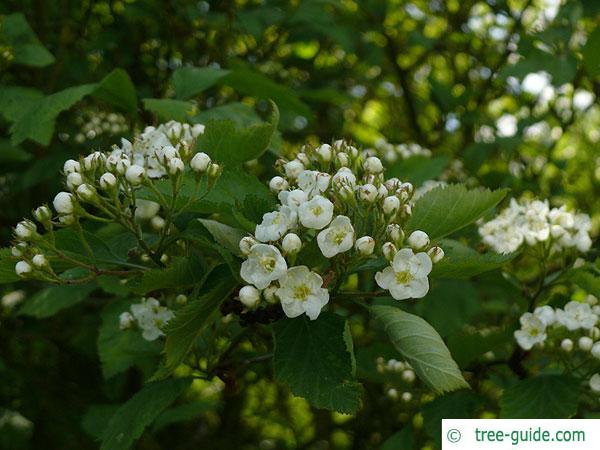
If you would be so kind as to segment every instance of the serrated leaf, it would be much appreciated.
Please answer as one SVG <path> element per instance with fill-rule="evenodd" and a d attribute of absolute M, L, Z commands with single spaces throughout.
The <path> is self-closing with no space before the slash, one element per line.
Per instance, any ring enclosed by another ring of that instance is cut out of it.
<path fill-rule="evenodd" d="M 500 401 L 500 414 L 502 418 L 524 419 L 526 418 L 545 419 L 571 418 L 576 412 L 580 393 L 580 384 L 577 379 L 567 375 L 540 375 L 532 378 L 521 380 L 505 390 Z"/>
<path fill-rule="evenodd" d="M 145 428 L 151 424 L 161 412 L 177 399 L 191 383 L 192 378 L 177 378 L 149 384 L 145 386 L 129 400 L 118 409 L 112 417 L 103 433 L 100 450 L 126 450 L 141 436 Z"/>
<path fill-rule="evenodd" d="M 122 69 L 115 69 L 104 78 L 99 84 L 93 95 L 98 98 L 111 104 L 125 111 L 136 114 L 137 108 L 137 97 L 135 87 L 126 71 Z"/>
<path fill-rule="evenodd" d="M 62 310 L 75 305 L 86 299 L 95 288 L 95 284 L 90 284 L 71 286 L 53 286 L 39 291 L 30 298 L 25 301 L 19 310 L 19 314 L 31 316 L 38 318 L 38 319 L 50 317 Z"/>
<path fill-rule="evenodd" d="M 197 137 L 196 150 L 208 153 L 215 161 L 226 166 L 236 166 L 246 161 L 258 158 L 266 151 L 269 146 L 279 120 L 279 113 L 276 105 L 271 102 L 272 112 L 269 122 L 252 125 L 248 127 L 238 129 L 231 120 L 216 121 L 207 123 L 204 133 Z"/>
<path fill-rule="evenodd" d="M 25 112 L 30 109 L 32 105 L 44 97 L 43 93 L 39 90 L 20 86 L 0 86 L 0 113 L 7 121 L 14 122 L 18 120 Z"/>
<path fill-rule="evenodd" d="M 395 347 L 411 365 L 419 377 L 432 389 L 438 393 L 447 392 L 470 387 L 464 379 L 458 367 L 440 336 L 426 321 L 419 317 L 405 312 L 392 306 L 373 306 L 371 310 L 373 318 L 381 325 Z"/>
<path fill-rule="evenodd" d="M 445 256 L 439 263 L 435 264 L 431 276 L 435 278 L 454 278 L 465 279 L 501 267 L 516 257 L 518 253 L 504 254 L 498 254 L 493 252 L 479 253 L 473 249 L 457 241 L 448 239 L 442 240 L 439 244 L 445 252 Z"/>
<path fill-rule="evenodd" d="M 206 219 L 197 219 L 209 232 L 217 243 L 222 246 L 231 253 L 235 255 L 241 256 L 241 252 L 239 248 L 239 242 L 246 234 L 245 232 L 214 220 Z"/>
<path fill-rule="evenodd" d="M 175 94 L 178 99 L 187 99 L 193 97 L 214 85 L 222 78 L 228 74 L 228 70 L 206 67 L 202 68 L 192 67 L 180 67 L 173 73 L 172 80 L 173 86 L 175 90 Z"/>
<path fill-rule="evenodd" d="M 16 13 L 3 17 L 0 23 L 0 40 L 12 48 L 12 52 L 14 56 L 13 63 L 36 67 L 44 67 L 55 62 L 55 58 L 41 43 L 28 23 L 25 17 L 22 13 Z"/>
<path fill-rule="evenodd" d="M 194 104 L 187 101 L 168 99 L 161 99 L 145 98 L 143 101 L 144 108 L 149 111 L 155 114 L 160 120 L 164 121 L 175 120 L 181 122 L 188 122 L 190 118 L 194 113 L 196 108 Z"/>
<path fill-rule="evenodd" d="M 426 232 L 433 241 L 446 236 L 472 223 L 490 209 L 497 205 L 505 196 L 508 190 L 504 189 L 493 191 L 486 189 L 473 189 L 469 190 L 463 185 L 458 184 L 435 188 L 418 199 L 413 208 L 413 213 L 408 223 L 408 229 L 413 230 L 421 230 Z"/>
<path fill-rule="evenodd" d="M 231 293 L 237 284 L 224 264 L 215 269 L 205 284 L 209 289 L 198 297 L 189 301 L 188 304 L 178 310 L 175 317 L 165 327 L 166 339 L 164 350 L 165 356 L 165 363 L 152 378 L 160 379 L 169 375 L 182 361 L 206 325 L 211 322 L 213 315 L 218 309 L 220 305 Z"/>
<path fill-rule="evenodd" d="M 314 406 L 346 413 L 355 412 L 359 407 L 362 388 L 353 375 L 353 356 L 347 342 L 348 337 L 345 333 L 346 322 L 343 318 L 332 313 L 322 312 L 317 320 L 311 321 L 305 317 L 281 320 L 273 325 L 275 347 L 274 351 L 273 366 L 276 379 L 287 384 L 295 395 L 306 398 Z"/>

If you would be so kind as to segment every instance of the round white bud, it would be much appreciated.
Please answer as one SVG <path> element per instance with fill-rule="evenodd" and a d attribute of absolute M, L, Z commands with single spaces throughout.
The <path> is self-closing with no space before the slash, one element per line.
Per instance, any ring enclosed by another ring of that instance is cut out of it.
<path fill-rule="evenodd" d="M 257 242 L 255 238 L 249 236 L 245 236 L 240 240 L 239 245 L 240 250 L 244 255 L 248 255 L 250 252 L 252 247 L 257 244 Z"/>
<path fill-rule="evenodd" d="M 166 226 L 166 222 L 165 219 L 157 215 L 150 219 L 150 226 L 156 231 L 161 231 Z"/>
<path fill-rule="evenodd" d="M 589 385 L 591 390 L 596 393 L 600 393 L 600 375 L 599 373 L 595 373 L 590 379 L 589 381 Z"/>
<path fill-rule="evenodd" d="M 190 163 L 192 170 L 199 173 L 205 173 L 212 161 L 208 154 L 200 152 L 195 154 Z"/>
<path fill-rule="evenodd" d="M 400 206 L 400 200 L 395 196 L 389 196 L 384 199 L 383 204 L 383 210 L 386 215 L 391 215 L 397 212 Z"/>
<path fill-rule="evenodd" d="M 169 160 L 173 158 L 179 158 L 179 152 L 172 146 L 165 146 L 162 151 L 164 160 L 168 161 Z"/>
<path fill-rule="evenodd" d="M 358 239 L 357 239 L 355 243 L 355 247 L 359 254 L 363 256 L 368 256 L 372 254 L 374 250 L 375 246 L 375 241 L 372 237 L 368 236 L 364 236 Z"/>
<path fill-rule="evenodd" d="M 561 348 L 566 352 L 570 352 L 573 350 L 574 344 L 572 340 L 567 338 L 566 338 L 561 341 Z"/>
<path fill-rule="evenodd" d="M 77 188 L 77 187 L 83 183 L 83 178 L 80 173 L 76 172 L 72 172 L 67 175 L 66 182 L 67 187 L 72 190 Z"/>
<path fill-rule="evenodd" d="M 15 271 L 17 275 L 22 277 L 27 275 L 27 274 L 31 273 L 32 269 L 31 265 L 28 262 L 24 261 L 20 261 L 16 263 L 15 267 Z"/>
<path fill-rule="evenodd" d="M 414 382 L 416 378 L 414 371 L 410 369 L 408 369 L 402 372 L 402 379 L 407 382 L 410 383 Z"/>
<path fill-rule="evenodd" d="M 310 161 L 308 157 L 305 152 L 301 152 L 297 154 L 295 159 L 296 159 L 302 163 L 304 167 L 306 167 L 310 166 Z"/>
<path fill-rule="evenodd" d="M 119 326 L 121 330 L 123 330 L 131 328 L 135 324 L 135 320 L 132 314 L 131 313 L 126 311 L 126 312 L 121 313 L 119 317 Z"/>
<path fill-rule="evenodd" d="M 33 215 L 36 220 L 42 223 L 50 221 L 52 217 L 52 213 L 49 207 L 45 205 L 42 205 L 34 210 Z"/>
<path fill-rule="evenodd" d="M 444 258 L 445 254 L 444 250 L 440 247 L 439 246 L 435 246 L 430 249 L 429 249 L 427 253 L 434 264 L 440 261 Z"/>
<path fill-rule="evenodd" d="M 358 187 L 359 194 L 359 198 L 364 201 L 371 203 L 377 199 L 378 195 L 378 191 L 376 187 L 372 184 L 365 184 Z"/>
<path fill-rule="evenodd" d="M 102 153 L 97 151 L 96 151 L 87 156 L 83 159 L 83 166 L 84 170 L 90 171 L 96 169 L 103 157 Z"/>
<path fill-rule="evenodd" d="M 18 242 L 20 243 L 16 243 L 16 245 L 11 248 L 11 255 L 16 258 L 18 258 L 22 257 L 25 253 L 27 249 L 27 244 L 23 242 Z"/>
<path fill-rule="evenodd" d="M 341 168 L 342 167 L 348 167 L 350 162 L 348 154 L 343 152 L 341 152 L 336 155 L 335 160 L 336 166 Z"/>
<path fill-rule="evenodd" d="M 394 244 L 390 242 L 387 242 L 383 244 L 382 249 L 383 256 L 389 261 L 393 259 L 397 252 L 397 248 Z"/>
<path fill-rule="evenodd" d="M 383 166 L 381 161 L 378 157 L 372 156 L 366 159 L 363 166 L 364 170 L 369 173 L 373 174 L 377 174 L 382 172 L 383 170 Z"/>
<path fill-rule="evenodd" d="M 213 179 L 217 178 L 220 174 L 221 170 L 221 168 L 218 164 L 214 163 L 213 163 L 209 165 L 208 170 L 208 177 L 212 179 Z"/>
<path fill-rule="evenodd" d="M 415 250 L 421 250 L 425 248 L 429 245 L 430 241 L 429 236 L 424 232 L 420 230 L 416 230 L 410 234 L 407 240 L 409 246 Z"/>
<path fill-rule="evenodd" d="M 126 180 L 131 184 L 135 186 L 140 185 L 144 179 L 145 173 L 145 169 L 141 166 L 134 164 L 127 168 L 125 175 Z"/>
<path fill-rule="evenodd" d="M 402 401 L 403 401 L 407 403 L 411 401 L 413 397 L 412 393 L 408 392 L 403 392 L 401 396 Z"/>
<path fill-rule="evenodd" d="M 298 176 L 305 168 L 302 162 L 297 159 L 295 159 L 284 164 L 283 166 L 285 173 L 288 178 L 293 179 L 297 178 Z"/>
<path fill-rule="evenodd" d="M 239 292 L 239 299 L 242 304 L 248 308 L 251 309 L 255 308 L 258 304 L 260 300 L 260 292 L 254 286 L 248 285 L 241 288 Z"/>
<path fill-rule="evenodd" d="M 113 188 L 117 185 L 117 180 L 115 176 L 111 173 L 110 172 L 106 172 L 101 176 L 99 181 L 101 189 L 105 190 L 109 190 Z"/>
<path fill-rule="evenodd" d="M 81 169 L 80 164 L 77 160 L 70 159 L 64 162 L 63 171 L 64 174 L 68 174 L 76 172 L 79 172 Z"/>
<path fill-rule="evenodd" d="M 188 298 L 187 296 L 183 294 L 180 294 L 176 296 L 175 300 L 177 304 L 182 305 L 186 304 L 188 302 Z"/>
<path fill-rule="evenodd" d="M 42 254 L 36 254 L 32 259 L 32 261 L 33 265 L 39 268 L 41 268 L 47 266 L 48 264 L 47 258 Z"/>
<path fill-rule="evenodd" d="M 294 233 L 289 233 L 284 236 L 282 243 L 282 247 L 283 251 L 287 254 L 294 254 L 300 251 L 302 244 L 300 237 Z"/>
<path fill-rule="evenodd" d="M 320 157 L 323 162 L 327 163 L 331 161 L 332 155 L 332 150 L 330 145 L 328 144 L 323 144 L 317 148 L 316 151 L 317 155 Z"/>
<path fill-rule="evenodd" d="M 65 192 L 59 192 L 55 197 L 53 201 L 53 205 L 55 210 L 60 214 L 69 214 L 73 213 L 75 205 L 75 201 L 74 197 L 71 193 Z"/>
<path fill-rule="evenodd" d="M 388 397 L 394 400 L 397 400 L 398 398 L 398 391 L 394 388 L 389 388 L 387 392 Z"/>
<path fill-rule="evenodd" d="M 394 177 L 389 179 L 384 182 L 385 187 L 390 191 L 395 192 L 401 184 L 401 181 L 397 178 Z"/>
<path fill-rule="evenodd" d="M 283 177 L 279 176 L 275 176 L 270 180 L 269 184 L 269 188 L 270 188 L 272 192 L 277 193 L 286 190 L 289 186 L 289 184 Z"/>
<path fill-rule="evenodd" d="M 395 223 L 393 224 L 389 224 L 386 228 L 386 233 L 389 238 L 392 241 L 396 243 L 400 242 L 403 238 L 404 234 L 400 225 Z"/>
<path fill-rule="evenodd" d="M 77 189 L 77 194 L 80 199 L 84 201 L 89 201 L 93 200 L 96 196 L 96 191 L 94 187 L 90 185 L 86 184 L 81 184 Z"/>
<path fill-rule="evenodd" d="M 183 172 L 185 168 L 184 162 L 179 158 L 174 157 L 174 158 L 169 159 L 167 163 L 169 174 L 173 176 L 177 175 Z"/>
<path fill-rule="evenodd" d="M 593 340 L 587 336 L 583 336 L 579 338 L 578 343 L 579 348 L 583 351 L 590 351 L 592 348 L 593 344 Z"/>
<path fill-rule="evenodd" d="M 591 349 L 591 353 L 595 358 L 600 359 L 600 342 L 595 342 L 597 343 L 594 343 Z"/>
<path fill-rule="evenodd" d="M 278 288 L 275 286 L 268 286 L 267 288 L 263 290 L 263 296 L 267 302 L 267 303 L 271 304 L 275 304 L 279 303 L 279 300 L 277 296 L 276 297 L 276 292 Z"/>
<path fill-rule="evenodd" d="M 378 189 L 378 193 L 377 197 L 378 199 L 382 199 L 388 196 L 388 190 L 384 184 L 381 184 Z"/>
<path fill-rule="evenodd" d="M 32 237 L 37 230 L 36 225 L 32 222 L 28 220 L 23 220 L 16 225 L 15 230 L 15 234 L 19 239 L 26 240 Z"/>

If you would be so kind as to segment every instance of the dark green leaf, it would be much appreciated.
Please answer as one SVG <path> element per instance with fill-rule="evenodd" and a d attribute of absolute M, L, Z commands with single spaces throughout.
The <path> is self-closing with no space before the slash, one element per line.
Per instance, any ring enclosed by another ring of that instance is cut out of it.
<path fill-rule="evenodd" d="M 4 17 L 0 22 L 0 41 L 3 41 L 11 47 L 14 58 L 13 63 L 36 67 L 44 67 L 55 62 L 54 56 L 42 45 L 33 31 L 27 22 L 25 16 L 21 13 L 16 13 Z"/>
<path fill-rule="evenodd" d="M 135 114 L 137 110 L 137 97 L 135 88 L 128 74 L 122 69 L 115 69 L 100 82 L 94 94 L 94 96 L 115 106 L 125 111 Z"/>
<path fill-rule="evenodd" d="M 37 319 L 50 317 L 62 310 L 70 307 L 85 300 L 95 288 L 95 284 L 84 284 L 86 285 L 66 286 L 55 286 L 43 289 L 24 302 L 23 306 L 19 309 L 19 314 L 31 316 L 38 318 Z"/>
<path fill-rule="evenodd" d="M 591 77 L 597 77 L 600 73 L 600 27 L 597 27 L 594 31 L 589 34 L 585 45 L 582 50 L 583 61 L 583 65 L 585 69 Z"/>
<path fill-rule="evenodd" d="M 155 114 L 159 119 L 164 121 L 175 120 L 181 122 L 188 122 L 190 118 L 194 113 L 196 106 L 190 102 L 181 100 L 165 99 L 159 99 L 145 98 L 143 100 L 144 108 Z"/>
<path fill-rule="evenodd" d="M 390 165 L 386 172 L 386 176 L 391 177 L 397 177 L 403 181 L 407 181 L 417 185 L 421 184 L 425 181 L 435 179 L 444 171 L 448 163 L 448 157 L 444 156 L 435 157 L 431 158 L 423 156 L 414 156 L 404 160 L 401 159 Z"/>
<path fill-rule="evenodd" d="M 195 96 L 217 83 L 222 78 L 230 72 L 222 69 L 204 67 L 206 68 L 188 67 L 181 67 L 174 72 L 172 80 L 177 99 L 187 99 Z"/>

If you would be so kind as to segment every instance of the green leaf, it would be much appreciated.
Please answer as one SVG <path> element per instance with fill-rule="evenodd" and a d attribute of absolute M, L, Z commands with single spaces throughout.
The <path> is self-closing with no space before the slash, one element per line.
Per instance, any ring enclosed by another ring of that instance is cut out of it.
<path fill-rule="evenodd" d="M 206 219 L 197 219 L 210 233 L 215 241 L 231 253 L 235 255 L 241 256 L 241 252 L 239 248 L 239 242 L 246 234 L 244 231 L 237 229 L 214 220 Z"/>
<path fill-rule="evenodd" d="M 101 439 L 104 430 L 112 417 L 118 409 L 119 405 L 107 404 L 96 404 L 90 406 L 83 415 L 81 422 L 82 428 L 91 436 L 99 440 Z"/>
<path fill-rule="evenodd" d="M 449 160 L 447 156 L 442 156 L 430 158 L 423 156 L 414 156 L 404 160 L 401 159 L 390 165 L 386 172 L 386 177 L 397 177 L 403 181 L 407 181 L 418 185 L 428 180 L 436 179 L 446 168 Z"/>
<path fill-rule="evenodd" d="M 485 189 L 473 189 L 469 190 L 463 185 L 458 184 L 439 187 L 430 191 L 417 200 L 414 206 L 412 216 L 408 223 L 409 230 L 421 230 L 426 232 L 432 240 L 440 239 L 472 223 L 500 202 L 509 190 L 503 189 L 492 191 Z"/>
<path fill-rule="evenodd" d="M 287 384 L 295 395 L 306 398 L 314 406 L 346 413 L 353 413 L 359 408 L 362 389 L 360 384 L 355 379 L 353 373 L 353 356 L 346 340 L 346 324 L 343 318 L 332 313 L 322 312 L 316 320 L 312 321 L 303 316 L 298 318 L 281 320 L 273 325 L 275 346 L 274 351 L 273 366 L 276 379 Z"/>
<path fill-rule="evenodd" d="M 271 102 L 272 112 L 269 122 L 254 125 L 237 130 L 233 122 L 229 120 L 210 122 L 206 125 L 205 132 L 197 138 L 196 149 L 207 153 L 218 163 L 228 166 L 236 166 L 246 161 L 258 158 L 266 151 L 270 144 L 272 136 L 276 130 L 279 119 L 279 113 L 276 105 Z"/>
<path fill-rule="evenodd" d="M 229 71 L 221 69 L 205 67 L 206 68 L 188 67 L 182 67 L 173 72 L 172 81 L 177 99 L 188 99 L 195 96 L 214 85 L 222 78 L 227 75 Z"/>
<path fill-rule="evenodd" d="M 144 108 L 153 113 L 161 120 L 167 121 L 174 120 L 181 122 L 188 122 L 190 118 L 194 113 L 196 106 L 190 102 L 181 100 L 165 99 L 161 99 L 145 98 L 143 101 Z"/>
<path fill-rule="evenodd" d="M 211 320 L 212 316 L 218 309 L 220 305 L 231 293 L 237 284 L 224 264 L 215 269 L 205 284 L 210 289 L 202 295 L 190 301 L 183 307 L 176 312 L 176 316 L 166 325 L 166 343 L 164 349 L 166 355 L 164 364 L 154 376 L 154 380 L 166 377 L 181 363 L 199 335 Z"/>
<path fill-rule="evenodd" d="M 505 390 L 500 401 L 500 414 L 502 418 L 525 419 L 523 418 L 548 419 L 570 418 L 576 413 L 580 392 L 580 384 L 577 379 L 567 375 L 540 375 L 535 377 L 518 381 L 517 383 Z"/>
<path fill-rule="evenodd" d="M 413 450 L 415 442 L 414 441 L 413 428 L 409 425 L 405 425 L 402 430 L 394 434 L 389 438 L 381 445 L 380 450 Z"/>
<path fill-rule="evenodd" d="M 137 97 L 135 87 L 126 71 L 122 69 L 115 69 L 102 80 L 99 84 L 93 95 L 98 98 L 111 104 L 125 111 L 135 114 L 137 111 Z"/>
<path fill-rule="evenodd" d="M 518 253 L 504 254 L 498 254 L 493 252 L 479 253 L 458 241 L 446 239 L 448 240 L 442 240 L 439 244 L 445 252 L 445 256 L 439 263 L 435 264 L 431 276 L 439 278 L 454 278 L 465 279 L 501 267 L 516 257 Z"/>
<path fill-rule="evenodd" d="M 49 145 L 54 131 L 56 119 L 61 112 L 71 107 L 78 102 L 85 96 L 91 94 L 96 88 L 97 84 L 87 84 L 79 86 L 72 87 L 48 96 L 34 103 L 27 111 L 20 115 L 19 119 L 11 126 L 11 141 L 13 145 L 19 144 L 27 139 L 33 140 L 43 145 Z"/>
<path fill-rule="evenodd" d="M 35 294 L 24 302 L 23 306 L 19 309 L 19 314 L 31 316 L 38 318 L 37 319 L 50 317 L 62 310 L 73 306 L 85 300 L 95 288 L 95 284 L 83 284 L 85 285 L 67 286 L 55 286 L 43 289 Z"/>
<path fill-rule="evenodd" d="M 21 279 L 15 272 L 15 267 L 17 259 L 12 256 L 10 248 L 2 248 L 0 251 L 0 284 L 12 283 Z"/>
<path fill-rule="evenodd" d="M 32 155 L 20 147 L 11 145 L 9 139 L 0 139 L 0 163 L 7 163 L 24 162 L 28 161 L 32 159 Z"/>
<path fill-rule="evenodd" d="M 120 407 L 112 417 L 103 433 L 101 450 L 126 450 L 141 436 L 145 428 L 151 424 L 170 404 L 174 402 L 191 383 L 192 378 L 177 378 L 148 384 L 128 401 Z"/>
<path fill-rule="evenodd" d="M 438 393 L 447 392 L 469 387 L 440 336 L 426 321 L 419 317 L 405 312 L 392 306 L 374 306 L 370 309 L 376 322 L 380 323 L 395 347 L 412 366 L 419 377 L 432 389 Z"/>
<path fill-rule="evenodd" d="M 591 77 L 597 77 L 600 73 L 600 27 L 596 27 L 589 35 L 585 45 L 582 49 L 583 65 L 585 69 Z"/>
<path fill-rule="evenodd" d="M 0 86 L 0 113 L 8 122 L 15 122 L 37 102 L 45 96 L 40 91 L 30 88 L 18 86 Z"/>
<path fill-rule="evenodd" d="M 4 17 L 0 23 L 0 41 L 12 47 L 12 52 L 14 56 L 13 63 L 36 67 L 44 67 L 55 62 L 54 56 L 42 45 L 33 31 L 27 22 L 25 16 L 21 13 L 16 13 Z"/>
<path fill-rule="evenodd" d="M 101 324 L 98 335 L 97 348 L 104 378 L 107 379 L 134 366 L 141 368 L 146 373 L 151 373 L 156 367 L 162 347 L 161 340 L 151 341 L 144 340 L 140 331 L 130 329 L 120 330 L 119 318 L 120 314 L 129 310 L 133 300 L 121 300 L 110 303 L 103 308 L 101 315 Z"/>

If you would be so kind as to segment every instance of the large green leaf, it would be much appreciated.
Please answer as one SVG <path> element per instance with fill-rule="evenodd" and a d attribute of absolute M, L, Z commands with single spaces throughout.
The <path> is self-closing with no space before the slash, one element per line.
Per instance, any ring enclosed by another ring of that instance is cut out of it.
<path fill-rule="evenodd" d="M 186 101 L 170 99 L 163 99 L 145 98 L 143 101 L 144 108 L 153 113 L 161 120 L 167 121 L 174 120 L 181 122 L 187 122 L 194 113 L 196 108 L 193 103 Z"/>
<path fill-rule="evenodd" d="M 207 153 L 216 161 L 227 166 L 235 166 L 247 161 L 260 157 L 268 148 L 279 121 L 279 113 L 276 105 L 271 102 L 272 110 L 269 122 L 252 125 L 248 127 L 237 129 L 232 120 L 209 122 L 206 126 L 205 132 L 197 138 L 196 149 Z"/>
<path fill-rule="evenodd" d="M 94 96 L 111 104 L 125 111 L 136 114 L 137 109 L 137 97 L 135 88 L 128 74 L 122 69 L 115 69 L 102 80 L 95 91 Z"/>
<path fill-rule="evenodd" d="M 395 347 L 412 366 L 417 374 L 430 388 L 439 393 L 451 391 L 469 387 L 439 334 L 423 319 L 391 306 L 373 306 L 371 310 L 374 318 L 381 325 Z"/>
<path fill-rule="evenodd" d="M 431 276 L 441 278 L 457 278 L 462 279 L 467 278 L 492 270 L 499 268 L 516 257 L 517 253 L 505 254 L 498 254 L 493 252 L 479 253 L 473 249 L 457 241 L 448 239 L 439 242 L 445 253 L 444 258 L 439 263 L 435 264 Z"/>
<path fill-rule="evenodd" d="M 217 221 L 208 219 L 198 219 L 201 224 L 206 228 L 213 238 L 219 245 L 223 246 L 226 250 L 235 255 L 241 256 L 239 245 L 240 240 L 247 234 L 243 231 L 221 223 Z"/>
<path fill-rule="evenodd" d="M 585 45 L 582 50 L 583 62 L 583 66 L 590 76 L 597 77 L 600 73 L 600 27 L 596 27 L 593 32 L 590 33 L 588 37 Z"/>
<path fill-rule="evenodd" d="M 25 112 L 30 109 L 32 105 L 44 97 L 43 93 L 35 89 L 18 86 L 0 86 L 0 113 L 7 121 L 14 122 L 18 120 Z"/>
<path fill-rule="evenodd" d="M 117 410 L 110 420 L 103 433 L 102 439 L 101 450 L 126 450 L 141 436 L 145 428 L 151 424 L 168 406 L 176 400 L 191 383 L 192 378 L 177 378 L 148 384 Z"/>
<path fill-rule="evenodd" d="M 120 330 L 119 315 L 129 310 L 133 300 L 121 300 L 109 304 L 104 307 L 101 314 L 101 324 L 98 336 L 97 347 L 103 375 L 107 379 L 135 365 L 150 374 L 155 368 L 159 360 L 159 356 L 162 349 L 162 341 L 156 340 L 151 342 L 143 339 L 140 330 Z"/>
<path fill-rule="evenodd" d="M 413 214 L 408 223 L 409 229 L 425 231 L 433 239 L 438 239 L 446 236 L 472 223 L 480 217 L 487 211 L 497 205 L 504 197 L 509 190 L 503 189 L 492 191 L 485 189 L 475 189 L 469 190 L 463 185 L 450 185 L 436 188 L 427 193 L 417 200 L 413 209 Z"/>
<path fill-rule="evenodd" d="M 182 67 L 173 72 L 172 81 L 177 99 L 188 99 L 202 92 L 215 84 L 222 78 L 227 75 L 229 71 L 221 69 L 206 67 L 202 68 L 192 67 Z"/>
<path fill-rule="evenodd" d="M 14 58 L 12 62 L 16 64 L 20 64 L 35 67 L 44 67 L 55 62 L 54 56 L 41 44 L 34 32 L 27 22 L 25 16 L 21 13 L 16 13 L 3 17 L 0 23 L 0 41 L 11 47 Z"/>
<path fill-rule="evenodd" d="M 50 317 L 62 310 L 70 307 L 85 300 L 94 289 L 96 284 L 83 284 L 85 285 L 65 286 L 53 286 L 39 291 L 30 298 L 25 301 L 18 314 L 21 314 L 36 317 L 37 319 Z"/>
<path fill-rule="evenodd" d="M 330 313 L 321 313 L 317 320 L 312 321 L 303 316 L 295 319 L 284 319 L 273 325 L 275 346 L 273 362 L 275 376 L 279 381 L 287 383 L 294 394 L 305 398 L 315 406 L 346 413 L 355 412 L 359 407 L 362 390 L 361 385 L 355 380 L 353 372 L 353 354 L 348 342 L 348 336 L 345 320 L 340 316 Z"/>
<path fill-rule="evenodd" d="M 175 318 L 168 323 L 165 330 L 167 336 L 164 349 L 165 357 L 164 365 L 159 369 L 153 378 L 158 379 L 168 376 L 183 360 L 195 341 L 204 329 L 211 321 L 213 315 L 218 309 L 220 305 L 231 293 L 237 285 L 226 266 L 222 265 L 213 271 L 205 284 L 208 290 L 198 297 L 190 300 L 188 304 L 177 311 Z"/>
<path fill-rule="evenodd" d="M 500 413 L 502 418 L 524 419 L 529 418 L 541 419 L 545 418 L 549 419 L 568 418 L 576 414 L 580 391 L 580 384 L 577 379 L 566 375 L 540 375 L 535 377 L 518 381 L 517 383 L 505 390 L 500 401 Z"/>

